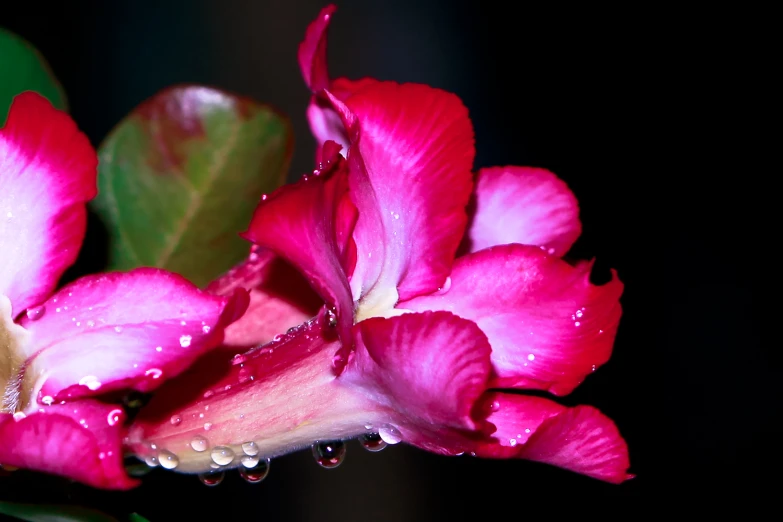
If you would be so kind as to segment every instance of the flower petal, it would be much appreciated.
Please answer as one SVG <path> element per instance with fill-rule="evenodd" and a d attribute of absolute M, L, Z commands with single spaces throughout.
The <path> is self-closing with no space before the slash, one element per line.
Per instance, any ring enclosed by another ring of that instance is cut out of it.
<path fill-rule="evenodd" d="M 223 345 L 228 347 L 249 348 L 268 342 L 275 336 L 315 316 L 324 301 L 314 292 L 299 272 L 273 252 L 254 245 L 248 258 L 209 285 L 206 290 L 217 295 L 231 296 L 237 288 L 249 289 L 249 305 L 245 314 L 226 328 Z"/>
<path fill-rule="evenodd" d="M 494 247 L 458 258 L 451 275 L 451 284 L 447 291 L 401 303 L 399 307 L 415 311 L 432 310 L 447 310 L 477 323 L 489 339 L 492 349 L 492 361 L 496 377 L 493 381 L 492 387 L 544 389 L 559 395 L 569 393 L 593 371 L 609 359 L 621 314 L 619 299 L 624 287 L 615 274 L 611 282 L 599 287 L 589 282 L 590 263 L 574 267 L 537 247 L 511 244 Z"/>
<path fill-rule="evenodd" d="M 466 238 L 469 243 L 467 251 L 472 252 L 497 245 L 516 243 L 540 246 L 553 255 L 562 256 L 568 251 L 581 233 L 578 202 L 566 184 L 550 171 L 531 167 L 496 167 L 482 169 L 478 173 L 475 191 L 474 210 Z"/>
<path fill-rule="evenodd" d="M 364 88 L 350 96 L 342 106 L 334 95 L 331 100 L 349 130 L 351 145 L 348 156 L 350 173 L 351 198 L 360 212 L 354 236 L 357 246 L 357 265 L 351 282 L 354 296 L 365 296 L 371 292 L 376 295 L 366 298 L 368 302 L 389 300 L 378 296 L 393 293 L 403 299 L 432 292 L 442 285 L 450 271 L 454 255 L 463 235 L 467 220 L 465 210 L 472 188 L 472 164 L 474 156 L 473 130 L 467 111 L 458 98 L 452 94 L 423 85 L 380 82 Z"/>
<path fill-rule="evenodd" d="M 337 8 L 333 5 L 329 5 L 321 10 L 317 18 L 308 26 L 304 41 L 299 45 L 298 58 L 302 74 L 308 86 L 314 93 L 329 87 L 329 80 L 326 55 L 327 47 L 327 31 L 331 16 Z"/>
<path fill-rule="evenodd" d="M 56 109 L 43 97 L 33 92 L 25 92 L 15 98 L 8 115 L 6 126 L 0 130 L 0 242 L 4 249 L 0 267 L 0 293 L 8 296 L 12 303 L 14 317 L 27 308 L 37 304 L 52 292 L 65 269 L 75 261 L 85 233 L 86 221 L 85 203 L 96 195 L 97 156 L 90 143 L 67 114 Z"/>
<path fill-rule="evenodd" d="M 375 400 L 396 411 L 407 423 L 418 426 L 417 432 L 439 432 L 450 428 L 468 430 L 475 430 L 480 428 L 471 415 L 475 402 L 484 391 L 491 368 L 489 357 L 491 350 L 486 338 L 476 324 L 446 312 L 425 312 L 407 314 L 389 318 L 370 318 L 354 326 L 357 349 L 353 361 L 341 378 L 368 390 Z"/>
<path fill-rule="evenodd" d="M 595 408 L 589 406 L 565 407 L 543 398 L 499 393 L 490 393 L 483 399 L 492 405 L 493 412 L 487 419 L 498 428 L 492 438 L 494 442 L 479 444 L 475 451 L 476 456 L 494 458 L 521 458 L 546 463 L 612 483 L 620 483 L 634 476 L 626 472 L 630 465 L 627 446 L 614 423 Z"/>
<path fill-rule="evenodd" d="M 300 182 L 280 188 L 259 204 L 252 219 L 248 230 L 242 236 L 262 247 L 270 249 L 302 272 L 315 290 L 329 305 L 335 307 L 339 323 L 338 331 L 346 346 L 350 350 L 350 329 L 353 319 L 353 303 L 344 266 L 346 244 L 341 245 L 339 241 L 349 241 L 350 235 L 340 228 L 354 225 L 355 212 L 347 197 L 348 183 L 341 159 L 338 155 L 325 171 L 303 178 Z M 353 220 L 345 215 L 354 215 Z"/>
<path fill-rule="evenodd" d="M 48 397 L 59 400 L 127 388 L 147 392 L 184 370 L 197 357 L 221 343 L 225 327 L 243 313 L 247 306 L 247 296 L 245 290 L 238 290 L 230 297 L 218 297 L 200 290 L 179 275 L 156 269 L 143 268 L 124 273 L 114 273 L 84 277 L 65 287 L 48 300 L 35 321 L 25 316 L 22 324 L 31 334 L 28 353 L 33 365 L 27 369 L 39 380 L 32 398 Z"/>
<path fill-rule="evenodd" d="M 129 489 L 139 484 L 125 474 L 123 464 L 123 451 L 121 445 L 125 415 L 121 408 L 91 400 L 80 400 L 70 403 L 43 407 L 18 421 L 8 414 L 0 414 L 0 462 L 4 464 L 64 476 L 98 488 L 109 489 Z"/>

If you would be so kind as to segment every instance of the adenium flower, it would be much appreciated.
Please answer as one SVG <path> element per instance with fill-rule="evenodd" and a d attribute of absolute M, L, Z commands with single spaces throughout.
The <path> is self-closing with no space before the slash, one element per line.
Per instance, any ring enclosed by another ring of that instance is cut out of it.
<path fill-rule="evenodd" d="M 245 310 L 248 296 L 241 289 L 224 298 L 203 292 L 177 274 L 145 267 L 125 273 L 112 273 L 83 277 L 53 293 L 62 274 L 76 259 L 86 228 L 86 202 L 96 195 L 96 152 L 68 115 L 53 108 L 46 99 L 30 91 L 15 97 L 5 127 L 0 130 L 0 243 L 3 249 L 0 273 L 0 463 L 8 467 L 32 469 L 65 476 L 100 488 L 125 489 L 136 483 L 124 474 L 122 444 L 126 415 L 119 402 L 109 402 L 110 393 L 125 390 L 150 391 L 188 367 L 195 358 L 222 342 L 224 326 Z"/>
<path fill-rule="evenodd" d="M 612 421 L 590 406 L 569 408 L 524 390 L 566 395 L 609 358 L 620 317 L 622 285 L 614 272 L 611 282 L 598 287 L 589 281 L 592 262 L 568 263 L 561 258 L 580 234 L 577 201 L 563 182 L 545 169 L 519 167 L 488 168 L 472 174 L 474 154 L 473 129 L 466 109 L 456 96 L 428 86 L 375 81 L 329 80 L 326 70 L 326 30 L 334 7 L 328 7 L 309 28 L 298 55 L 304 76 L 314 95 L 307 115 L 319 144 L 320 166 L 310 175 L 263 198 L 244 237 L 256 244 L 248 260 L 211 286 L 212 291 L 227 292 L 238 286 L 252 287 L 250 312 L 228 330 L 231 347 L 268 340 L 269 322 L 286 328 L 308 312 L 302 301 L 271 291 L 270 266 L 282 260 L 300 271 L 325 305 L 314 318 L 277 335 L 268 343 L 233 358 L 202 364 L 159 393 L 131 428 L 130 441 L 139 455 L 177 455 L 180 471 L 201 473 L 241 466 L 252 469 L 265 459 L 313 445 L 315 456 L 324 467 L 339 464 L 343 449 L 339 441 L 359 437 L 374 448 L 402 441 L 439 454 L 528 459 L 548 463 L 616 484 L 629 478 L 627 446 Z"/>

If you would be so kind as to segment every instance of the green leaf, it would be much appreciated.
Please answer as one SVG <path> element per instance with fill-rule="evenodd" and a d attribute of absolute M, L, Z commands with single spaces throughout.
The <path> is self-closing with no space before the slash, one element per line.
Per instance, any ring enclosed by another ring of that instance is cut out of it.
<path fill-rule="evenodd" d="M 20 520 L 31 522 L 117 522 L 117 519 L 95 510 L 69 505 L 25 504 L 6 502 L 0 501 L 0 514 L 12 516 Z"/>
<path fill-rule="evenodd" d="M 262 194 L 273 190 L 283 183 L 289 163 L 291 150 L 291 130 L 288 120 L 270 108 L 250 100 L 202 86 L 184 86 L 167 89 L 140 105 L 114 129 L 99 148 L 99 193 L 91 206 L 107 227 L 109 238 L 109 270 L 126 270 L 140 266 L 154 266 L 180 273 L 202 287 L 248 255 L 249 243 L 238 236 L 248 225 Z"/>
<path fill-rule="evenodd" d="M 17 94 L 29 90 L 35 91 L 47 98 L 56 108 L 67 109 L 65 96 L 60 85 L 51 72 L 47 63 L 37 50 L 26 41 L 4 29 L 0 28 L 0 127 L 4 124 L 10 106 L 13 99 Z"/>

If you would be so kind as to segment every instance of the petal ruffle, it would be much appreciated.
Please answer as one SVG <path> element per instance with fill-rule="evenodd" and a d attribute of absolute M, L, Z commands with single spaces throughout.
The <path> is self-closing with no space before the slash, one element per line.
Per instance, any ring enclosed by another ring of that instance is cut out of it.
<path fill-rule="evenodd" d="M 248 230 L 242 236 L 262 247 L 272 250 L 302 272 L 315 290 L 329 305 L 336 308 L 339 335 L 345 344 L 345 349 L 350 349 L 350 327 L 353 321 L 353 303 L 344 266 L 347 244 L 350 240 L 350 235 L 345 228 L 351 228 L 355 220 L 355 211 L 347 197 L 348 181 L 341 159 L 338 155 L 329 169 L 303 179 L 297 183 L 282 187 L 270 195 L 257 207 Z"/>
<path fill-rule="evenodd" d="M 620 483 L 634 476 L 626 472 L 630 465 L 627 445 L 614 423 L 595 408 L 588 406 L 569 408 L 543 398 L 489 392 L 485 398 L 492 412 L 487 419 L 498 428 L 493 434 L 491 442 L 479 444 L 474 451 L 475 456 L 493 458 L 519 458 L 546 463 L 612 483 Z"/>
<path fill-rule="evenodd" d="M 407 314 L 389 318 L 370 318 L 354 326 L 357 347 L 355 357 L 341 379 L 368 390 L 375 400 L 395 411 L 405 424 L 416 426 L 415 432 L 436 432 L 457 429 L 473 431 L 482 428 L 471 416 L 474 405 L 485 389 L 491 368 L 489 342 L 476 324 L 446 312 L 425 312 Z"/>
<path fill-rule="evenodd" d="M 96 195 L 97 156 L 90 143 L 67 114 L 54 108 L 45 98 L 33 92 L 25 92 L 15 98 L 8 115 L 6 126 L 0 130 L 0 242 L 4 250 L 0 266 L 0 293 L 8 296 L 12 303 L 14 317 L 23 310 L 39 303 L 52 292 L 65 269 L 75 261 L 85 233 L 86 221 L 85 203 Z"/>
<path fill-rule="evenodd" d="M 223 346 L 238 348 L 250 348 L 270 341 L 275 336 L 314 317 L 324 301 L 316 294 L 299 272 L 273 252 L 254 245 L 247 259 L 210 284 L 206 290 L 217 295 L 231 296 L 237 288 L 249 289 L 249 306 L 244 315 L 226 328 Z"/>
<path fill-rule="evenodd" d="M 298 58 L 301 72 L 308 87 L 315 93 L 329 87 L 329 79 L 326 56 L 327 48 L 327 31 L 331 16 L 337 8 L 333 5 L 329 5 L 321 10 L 317 18 L 307 28 L 304 41 L 300 45 L 298 51 Z"/>
<path fill-rule="evenodd" d="M 380 302 L 388 305 L 388 295 L 398 295 L 402 300 L 432 292 L 441 286 L 449 274 L 455 253 L 464 233 L 467 220 L 465 210 L 472 188 L 472 166 L 474 155 L 473 129 L 466 109 L 455 95 L 423 85 L 379 82 L 359 90 L 341 104 L 336 96 L 331 97 L 332 102 L 348 129 L 351 143 L 348 156 L 350 173 L 351 196 L 360 214 L 354 233 L 357 248 L 357 265 L 351 283 L 354 297 L 362 296 L 370 309 Z"/>
<path fill-rule="evenodd" d="M 590 263 L 585 263 L 575 267 L 537 247 L 511 244 L 493 247 L 459 258 L 451 274 L 451 283 L 447 291 L 401 303 L 399 307 L 415 311 L 446 310 L 477 323 L 490 340 L 495 378 L 492 387 L 544 389 L 558 395 L 567 394 L 610 357 L 621 313 L 619 299 L 624 287 L 615 274 L 610 282 L 599 287 L 589 282 Z"/>
<path fill-rule="evenodd" d="M 495 167 L 482 169 L 478 173 L 473 204 L 473 213 L 467 233 L 467 252 L 473 252 L 497 245 L 516 243 L 540 246 L 555 256 L 563 256 L 578 238 L 581 232 L 578 202 L 566 184 L 553 173 L 545 169 L 529 167 Z"/>
<path fill-rule="evenodd" d="M 43 407 L 31 414 L 18 420 L 9 414 L 0 414 L 0 463 L 17 467 L 45 472 L 70 478 L 98 488 L 123 490 L 136 486 L 137 482 L 129 478 L 124 471 L 122 442 L 125 414 L 121 408 L 91 400 L 80 400 L 74 402 Z"/>
<path fill-rule="evenodd" d="M 142 268 L 124 273 L 112 273 L 84 277 L 65 287 L 47 301 L 34 319 L 24 316 L 22 324 L 30 333 L 26 379 L 31 371 L 36 383 L 32 397 L 43 403 L 126 388 L 131 388 L 144 392 L 154 389 L 165 380 L 180 373 L 202 354 L 222 343 L 224 328 L 243 313 L 247 306 L 247 293 L 239 289 L 229 297 L 219 297 L 200 290 L 181 276 L 158 269 Z"/>

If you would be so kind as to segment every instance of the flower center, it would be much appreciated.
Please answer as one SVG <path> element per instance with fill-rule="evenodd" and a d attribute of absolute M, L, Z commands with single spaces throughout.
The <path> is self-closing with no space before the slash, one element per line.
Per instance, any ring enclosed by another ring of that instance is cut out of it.
<path fill-rule="evenodd" d="M 389 287 L 379 290 L 374 289 L 367 294 L 359 301 L 354 318 L 354 324 L 366 319 L 374 317 L 380 317 L 387 318 L 401 315 L 409 311 L 408 310 L 396 309 L 395 306 L 400 298 L 396 287 Z"/>
<path fill-rule="evenodd" d="M 19 410 L 24 403 L 24 352 L 23 348 L 29 337 L 29 332 L 22 327 L 13 322 L 11 302 L 5 295 L 0 295 L 0 393 L 0 413 L 13 413 Z"/>

